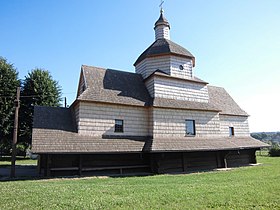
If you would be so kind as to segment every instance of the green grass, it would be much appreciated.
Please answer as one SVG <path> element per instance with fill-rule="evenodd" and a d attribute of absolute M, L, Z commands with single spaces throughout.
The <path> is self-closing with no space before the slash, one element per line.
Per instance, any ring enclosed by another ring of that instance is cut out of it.
<path fill-rule="evenodd" d="M 33 160 L 27 157 L 21 157 L 17 156 L 16 163 L 16 165 L 35 165 L 37 164 L 37 160 Z M 11 164 L 11 157 L 9 156 L 2 156 L 4 157 L 0 157 L 0 167 L 10 166 Z"/>
<path fill-rule="evenodd" d="M 163 175 L 140 177 L 110 178 L 63 179 L 38 180 L 20 181 L 12 181 L 0 183 L 0 209 L 280 209 L 280 157 L 271 157 L 259 156 L 258 159 L 263 165 L 252 167 L 243 167 L 228 171 L 210 172 L 199 173 L 180 175 Z"/>

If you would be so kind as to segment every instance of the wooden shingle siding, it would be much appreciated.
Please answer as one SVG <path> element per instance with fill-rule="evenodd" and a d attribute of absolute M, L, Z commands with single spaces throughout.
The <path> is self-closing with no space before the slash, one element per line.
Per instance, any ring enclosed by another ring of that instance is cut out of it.
<path fill-rule="evenodd" d="M 220 129 L 219 116 L 217 112 L 203 112 L 187 110 L 175 110 L 155 108 L 153 110 L 153 121 L 154 119 L 153 128 L 154 128 L 153 133 L 154 138 L 161 137 L 180 138 L 185 137 L 185 120 L 188 119 L 195 120 L 196 132 L 196 137 L 205 137 L 209 136 L 214 137 L 220 135 Z"/>
<path fill-rule="evenodd" d="M 170 65 L 171 71 L 171 76 L 173 76 L 181 78 L 189 79 L 193 78 L 193 70 L 192 65 L 193 67 L 192 61 L 191 59 L 178 57 L 174 56 L 171 56 L 171 67 Z M 182 70 L 180 70 L 179 67 L 181 65 L 185 68 Z"/>
<path fill-rule="evenodd" d="M 170 39 L 169 29 L 168 27 L 164 25 L 159 25 L 161 26 L 157 26 L 155 30 L 155 39 L 162 39 L 160 38 Z"/>
<path fill-rule="evenodd" d="M 75 120 L 76 124 L 77 125 L 79 121 L 79 110 L 80 104 L 78 103 L 74 106 L 73 110 L 74 109 Z"/>
<path fill-rule="evenodd" d="M 114 131 L 115 119 L 119 119 L 124 120 L 124 133 L 117 133 L 117 135 L 131 136 L 148 136 L 148 109 L 141 107 L 133 107 L 117 105 L 102 104 L 94 103 L 81 102 L 80 104 L 79 111 L 78 132 L 83 135 L 99 136 L 100 137 L 103 135 L 116 135 Z"/>
<path fill-rule="evenodd" d="M 145 82 L 145 84 L 147 89 L 151 97 L 154 97 L 155 96 L 154 89 L 154 82 L 153 78 L 149 79 Z"/>
<path fill-rule="evenodd" d="M 148 134 L 149 136 L 153 136 L 154 129 L 153 125 L 154 125 L 153 108 L 149 108 L 148 111 Z"/>
<path fill-rule="evenodd" d="M 229 136 L 229 127 L 233 127 L 234 129 L 234 135 L 237 136 L 248 136 L 250 135 L 248 121 L 248 117 L 246 116 L 239 116 L 221 115 L 220 113 L 220 124 L 221 136 Z"/>
<path fill-rule="evenodd" d="M 159 57 L 147 58 L 138 64 L 135 69 L 137 73 L 142 75 L 144 79 L 148 77 L 150 75 L 157 70 L 160 70 L 166 73 L 166 74 L 170 74 L 170 64 L 171 60 L 170 57 L 172 56 L 163 56 Z"/>
<path fill-rule="evenodd" d="M 193 76 L 192 60 L 187 58 L 184 58 L 176 56 L 172 56 L 168 55 L 168 56 L 155 57 L 151 58 L 147 58 L 141 62 L 136 66 L 136 73 L 140 74 L 142 75 L 144 79 L 151 75 L 151 74 L 157 70 L 160 70 L 172 76 L 187 79 L 192 79 L 194 75 Z M 182 70 L 178 69 L 180 65 L 184 65 L 184 69 Z"/>
<path fill-rule="evenodd" d="M 164 78 L 154 78 L 153 81 L 153 88 L 149 88 L 152 94 L 152 89 L 154 93 L 153 97 L 166 98 L 180 100 L 186 100 L 191 101 L 202 102 L 207 103 L 209 99 L 207 86 L 202 84 L 195 83 L 183 81 L 171 80 Z M 151 87 L 151 84 L 147 84 L 150 85 Z"/>

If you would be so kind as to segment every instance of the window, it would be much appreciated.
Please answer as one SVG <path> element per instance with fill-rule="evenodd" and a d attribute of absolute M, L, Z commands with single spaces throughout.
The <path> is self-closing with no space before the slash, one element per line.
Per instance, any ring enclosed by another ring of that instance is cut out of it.
<path fill-rule="evenodd" d="M 229 136 L 234 136 L 234 127 L 229 127 Z"/>
<path fill-rule="evenodd" d="M 115 132 L 123 132 L 124 128 L 123 130 L 123 120 L 115 119 Z"/>
<path fill-rule="evenodd" d="M 195 121 L 193 120 L 187 120 L 185 121 L 186 131 L 186 136 L 195 136 L 196 132 L 195 134 Z"/>

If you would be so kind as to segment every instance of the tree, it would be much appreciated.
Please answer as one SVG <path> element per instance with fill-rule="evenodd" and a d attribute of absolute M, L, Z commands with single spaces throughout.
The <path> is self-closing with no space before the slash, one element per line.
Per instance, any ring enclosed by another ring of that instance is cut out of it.
<path fill-rule="evenodd" d="M 4 150 L 9 150 L 9 146 L 11 143 L 14 118 L 14 100 L 16 96 L 16 89 L 19 85 L 20 87 L 20 81 L 18 79 L 18 74 L 13 64 L 8 63 L 6 59 L 2 57 L 0 57 L 0 146 L 2 151 L 4 147 L 6 149 Z"/>
<path fill-rule="evenodd" d="M 58 82 L 53 79 L 49 71 L 40 68 L 36 68 L 29 73 L 28 74 L 23 82 L 21 97 L 22 97 L 21 101 L 20 116 L 20 126 L 21 134 L 20 141 L 23 142 L 31 143 L 31 134 L 33 122 L 33 109 L 35 105 L 52 106 L 60 106 L 61 96 L 61 88 L 58 84 Z"/>

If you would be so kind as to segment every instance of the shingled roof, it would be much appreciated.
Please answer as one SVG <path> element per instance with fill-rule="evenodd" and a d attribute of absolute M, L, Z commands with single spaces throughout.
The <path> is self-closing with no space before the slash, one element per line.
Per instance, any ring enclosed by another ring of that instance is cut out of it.
<path fill-rule="evenodd" d="M 221 110 L 220 114 L 234 115 L 243 116 L 248 116 L 248 114 L 243 110 L 239 107 L 239 106 L 227 92 L 224 88 L 220 87 L 210 86 L 208 84 L 209 102 L 209 103 L 213 104 L 216 107 Z"/>
<path fill-rule="evenodd" d="M 158 39 L 147 48 L 138 58 L 134 64 L 135 67 L 138 63 L 139 63 L 146 58 L 151 57 L 168 54 L 176 55 L 181 56 L 192 59 L 193 61 L 193 66 L 195 63 L 195 58 L 188 50 L 177 44 L 168 39 L 160 38 L 162 39 Z"/>
<path fill-rule="evenodd" d="M 154 98 L 153 101 L 153 107 L 164 108 L 182 109 L 195 110 L 212 111 L 216 111 L 216 112 L 220 111 L 220 109 L 214 105 L 210 103 L 197 102 L 193 101 L 179 100 L 163 98 Z"/>
<path fill-rule="evenodd" d="M 189 78 L 184 78 L 172 76 L 158 69 L 155 71 L 146 78 L 143 80 L 146 81 L 155 76 L 163 77 L 174 80 L 181 80 L 189 82 L 199 83 L 204 84 L 208 84 L 208 82 L 206 82 L 197 77 L 193 76 L 195 77 Z"/>
<path fill-rule="evenodd" d="M 140 74 L 132 73 L 110 69 L 101 68 L 83 65 L 82 70 L 84 77 L 86 81 L 86 90 L 82 94 L 78 96 L 77 100 L 83 100 L 99 102 L 104 102 L 121 104 L 130 105 L 143 106 L 147 105 L 150 101 L 150 96 L 146 88 L 141 75 Z"/>
<path fill-rule="evenodd" d="M 152 152 L 163 152 L 170 151 L 168 152 L 183 151 L 206 151 L 229 150 L 237 150 L 254 148 L 258 148 L 267 147 L 268 145 L 264 143 L 249 136 L 245 137 L 228 137 L 204 138 L 194 137 L 176 138 L 176 140 L 169 138 L 158 138 L 150 140 L 146 145 L 145 150 Z"/>
<path fill-rule="evenodd" d="M 67 108 L 57 107 L 37 106 L 34 107 L 33 130 L 34 129 L 40 128 L 44 129 L 55 130 L 60 131 L 75 132 L 77 131 L 75 122 L 72 116 L 72 114 L 71 109 Z"/>
<path fill-rule="evenodd" d="M 159 18 L 155 23 L 155 28 L 160 25 L 165 25 L 169 27 L 170 29 L 170 25 L 167 19 L 164 17 L 163 13 L 162 11 Z"/>

